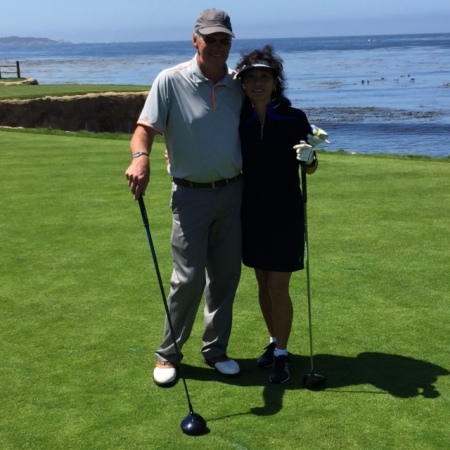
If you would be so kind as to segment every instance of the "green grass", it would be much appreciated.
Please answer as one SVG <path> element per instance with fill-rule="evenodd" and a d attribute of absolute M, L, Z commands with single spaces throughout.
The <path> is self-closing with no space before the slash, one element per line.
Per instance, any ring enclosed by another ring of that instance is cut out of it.
<path fill-rule="evenodd" d="M 65 84 L 43 85 L 21 85 L 15 86 L 0 84 L 0 100 L 5 99 L 21 99 L 38 98 L 46 96 L 59 96 L 82 95 L 91 93 L 112 92 L 135 92 L 148 91 L 150 86 L 126 85 L 101 85 L 89 84 L 85 85 L 81 84 Z"/>
<path fill-rule="evenodd" d="M 256 288 L 252 271 L 244 269 L 235 304 L 235 319 L 229 354 L 240 361 L 243 372 L 239 380 L 222 379 L 201 363 L 202 318 L 200 313 L 191 337 L 183 349 L 187 382 L 195 410 L 207 420 L 210 433 L 197 438 L 183 435 L 178 425 L 188 411 L 181 382 L 172 389 L 161 389 L 152 384 L 153 351 L 160 344 L 164 311 L 138 207 L 129 194 L 123 174 L 129 161 L 128 140 L 86 135 L 0 131 L 0 179 L 2 195 L 0 213 L 0 284 L 1 288 L 0 353 L 0 449 L 7 449 L 243 449 L 447 449 L 449 440 L 450 392 L 448 337 L 450 333 L 449 292 L 450 177 L 447 160 L 392 158 L 325 153 L 321 154 L 319 171 L 309 179 L 308 207 L 315 359 L 315 369 L 328 377 L 325 390 L 313 393 L 302 388 L 302 376 L 309 371 L 307 316 L 304 273 L 294 274 L 291 293 L 295 304 L 295 319 L 290 345 L 292 378 L 286 385 L 274 386 L 267 381 L 268 373 L 255 367 L 255 359 L 268 342 L 256 300 Z M 169 244 L 171 217 L 169 208 L 170 184 L 163 158 L 164 144 L 158 143 L 152 157 L 152 181 L 145 200 L 165 287 L 171 272 Z"/>

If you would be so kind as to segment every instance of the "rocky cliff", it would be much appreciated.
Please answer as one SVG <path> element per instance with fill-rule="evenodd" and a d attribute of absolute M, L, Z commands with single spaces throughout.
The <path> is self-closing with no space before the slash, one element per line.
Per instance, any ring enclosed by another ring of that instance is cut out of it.
<path fill-rule="evenodd" d="M 62 97 L 45 97 L 36 99 L 20 100 L 6 100 L 0 101 L 0 126 L 32 128 L 51 128 L 69 131 L 76 131 L 83 130 L 95 132 L 116 132 L 133 133 L 137 119 L 143 107 L 148 92 L 128 93 L 122 93 L 106 92 L 108 93 L 82 95 Z"/>

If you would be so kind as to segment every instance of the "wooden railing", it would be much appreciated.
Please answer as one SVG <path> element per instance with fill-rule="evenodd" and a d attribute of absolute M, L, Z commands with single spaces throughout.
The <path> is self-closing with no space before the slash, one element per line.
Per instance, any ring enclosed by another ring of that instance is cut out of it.
<path fill-rule="evenodd" d="M 0 63 L 0 79 L 4 78 L 2 74 L 15 74 L 17 78 L 21 78 L 20 68 L 20 64 L 19 61 L 16 61 L 15 64 L 7 63 Z M 8 70 L 4 70 L 5 67 Z M 15 70 L 10 70 L 13 69 Z M 11 78 L 13 77 L 8 77 Z"/>

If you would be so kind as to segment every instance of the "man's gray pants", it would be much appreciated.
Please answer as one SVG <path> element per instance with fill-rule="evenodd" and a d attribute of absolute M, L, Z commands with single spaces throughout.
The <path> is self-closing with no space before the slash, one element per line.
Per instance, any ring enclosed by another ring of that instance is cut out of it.
<path fill-rule="evenodd" d="M 225 187 L 214 189 L 202 189 L 179 186 L 172 183 L 172 196 L 171 205 L 173 216 L 171 243 L 172 249 L 173 267 L 168 298 L 168 305 L 179 352 L 191 334 L 197 312 L 203 295 L 205 299 L 203 345 L 201 350 L 204 357 L 209 359 L 226 353 L 231 332 L 233 303 L 241 272 L 241 228 L 240 215 L 242 191 L 242 178 L 240 177 Z M 169 326 L 166 318 L 163 341 L 156 355 L 159 360 L 168 360 L 174 363 L 178 362 Z"/>

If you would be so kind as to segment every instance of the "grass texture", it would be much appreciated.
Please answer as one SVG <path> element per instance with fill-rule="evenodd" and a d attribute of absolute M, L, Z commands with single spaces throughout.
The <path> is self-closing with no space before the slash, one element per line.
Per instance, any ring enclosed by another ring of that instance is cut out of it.
<path fill-rule="evenodd" d="M 0 100 L 9 99 L 25 99 L 38 98 L 46 96 L 64 96 L 81 95 L 94 93 L 115 92 L 135 92 L 148 91 L 150 86 L 126 85 L 100 85 L 90 84 L 86 85 L 80 84 L 68 84 L 36 85 L 9 85 L 0 83 Z"/>
<path fill-rule="evenodd" d="M 184 352 L 184 369 L 194 409 L 207 420 L 209 433 L 199 437 L 184 436 L 179 426 L 188 409 L 181 381 L 171 389 L 158 388 L 152 383 L 153 353 L 161 341 L 164 308 L 137 203 L 132 200 L 123 174 L 129 162 L 128 139 L 0 131 L 0 181 L 1 185 L 0 256 L 1 315 L 0 326 L 0 446 L 1 450 L 32 449 L 258 449 L 446 449 L 450 440 L 450 359 L 448 347 L 450 332 L 449 290 L 450 181 L 448 161 L 377 157 L 327 153 L 320 155 L 319 171 L 308 179 L 308 206 L 315 370 L 328 378 L 324 390 L 310 392 L 302 387 L 302 377 L 310 370 L 305 273 L 294 274 L 291 291 L 296 315 L 289 347 L 291 354 L 291 380 L 282 386 L 270 385 L 267 371 L 258 369 L 254 361 L 268 341 L 256 297 L 256 285 L 252 271 L 244 268 L 235 303 L 233 332 L 228 353 L 241 363 L 242 377 L 232 380 L 222 378 L 201 362 L 202 308 Z M 161 272 L 167 289 L 171 268 L 169 243 L 171 216 L 169 207 L 170 181 L 165 169 L 162 142 L 154 146 L 151 183 L 145 199 Z"/>

